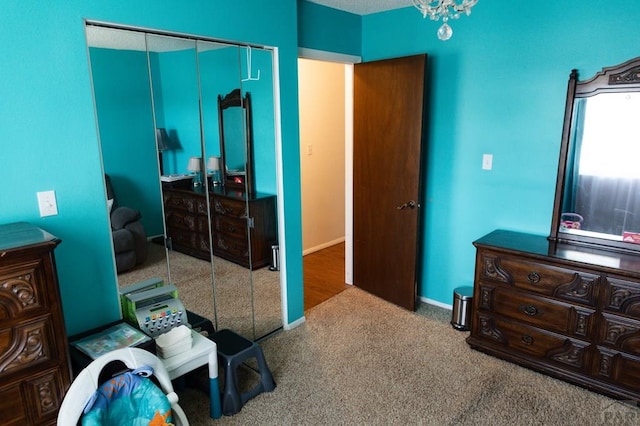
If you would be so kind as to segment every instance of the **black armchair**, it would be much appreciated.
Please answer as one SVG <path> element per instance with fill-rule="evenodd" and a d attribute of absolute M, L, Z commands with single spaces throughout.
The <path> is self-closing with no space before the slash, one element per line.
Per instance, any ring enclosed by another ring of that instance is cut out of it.
<path fill-rule="evenodd" d="M 141 215 L 139 211 L 123 206 L 118 206 L 116 197 L 109 176 L 105 175 L 106 188 L 108 201 L 110 209 L 110 217 L 117 273 L 119 273 L 129 270 L 145 261 L 147 256 L 147 237 L 143 226 L 140 221 Z"/>

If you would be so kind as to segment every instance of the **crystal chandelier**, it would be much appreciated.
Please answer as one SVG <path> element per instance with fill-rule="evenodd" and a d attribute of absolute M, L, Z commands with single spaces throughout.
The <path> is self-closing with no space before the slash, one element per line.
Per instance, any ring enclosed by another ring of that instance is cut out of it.
<path fill-rule="evenodd" d="M 413 4 L 422 14 L 425 19 L 428 15 L 431 20 L 438 21 L 442 18 L 443 23 L 438 30 L 437 35 L 440 40 L 446 40 L 450 39 L 453 33 L 452 29 L 448 24 L 448 19 L 455 19 L 459 18 L 461 12 L 467 13 L 465 15 L 470 15 L 472 7 L 476 4 L 478 0 L 412 0 Z"/>

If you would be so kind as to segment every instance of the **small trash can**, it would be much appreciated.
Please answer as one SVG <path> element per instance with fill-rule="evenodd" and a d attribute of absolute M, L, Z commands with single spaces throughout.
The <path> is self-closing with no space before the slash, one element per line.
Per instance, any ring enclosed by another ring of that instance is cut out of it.
<path fill-rule="evenodd" d="M 279 271 L 280 269 L 279 252 L 279 245 L 275 244 L 271 246 L 272 254 L 271 265 L 269 266 L 269 270 L 272 271 Z"/>
<path fill-rule="evenodd" d="M 457 330 L 462 331 L 468 331 L 470 326 L 473 292 L 473 287 L 459 287 L 454 290 L 454 296 L 451 325 Z"/>

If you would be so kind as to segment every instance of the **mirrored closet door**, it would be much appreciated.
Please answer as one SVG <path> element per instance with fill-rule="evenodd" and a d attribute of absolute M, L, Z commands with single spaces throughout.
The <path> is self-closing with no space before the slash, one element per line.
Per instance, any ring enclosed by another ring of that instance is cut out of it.
<path fill-rule="evenodd" d="M 157 280 L 176 285 L 185 309 L 212 320 L 216 329 L 229 328 L 251 339 L 258 339 L 282 327 L 280 276 L 277 265 L 277 234 L 274 100 L 273 95 L 272 52 L 267 49 L 230 44 L 211 40 L 88 24 L 87 35 L 104 171 L 117 197 L 117 204 L 139 212 L 147 243 L 135 262 L 118 263 L 120 243 L 114 235 L 114 249 L 120 287 L 148 280 Z"/>

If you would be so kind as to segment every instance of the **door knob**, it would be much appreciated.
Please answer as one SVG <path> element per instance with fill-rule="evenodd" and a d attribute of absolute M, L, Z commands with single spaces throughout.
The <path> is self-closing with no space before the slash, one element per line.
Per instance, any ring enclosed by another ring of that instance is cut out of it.
<path fill-rule="evenodd" d="M 397 210 L 402 210 L 406 208 L 414 209 L 416 206 L 416 202 L 413 200 L 411 200 L 397 207 Z"/>

